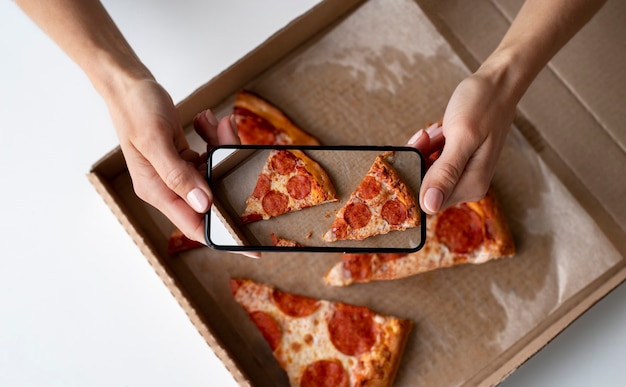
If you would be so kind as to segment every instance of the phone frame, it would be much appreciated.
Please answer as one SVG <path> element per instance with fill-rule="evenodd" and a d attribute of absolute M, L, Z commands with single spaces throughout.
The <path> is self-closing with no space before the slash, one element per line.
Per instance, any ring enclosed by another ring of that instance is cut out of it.
<path fill-rule="evenodd" d="M 415 196 L 420 219 L 420 243 L 414 247 L 371 247 L 295 246 L 251 245 L 226 245 L 214 243 L 211 237 L 211 212 L 216 201 L 204 215 L 205 225 L 205 240 L 208 246 L 215 250 L 237 252 L 310 252 L 333 253 L 396 253 L 400 254 L 416 252 L 424 246 L 426 235 L 426 215 L 419 205 L 419 192 L 412 192 Z M 418 155 L 420 166 L 419 183 L 421 187 L 425 172 L 425 161 L 423 156 L 417 149 L 407 146 L 335 146 L 321 145 L 317 146 L 305 145 L 221 145 L 211 149 L 208 154 L 206 180 L 213 191 L 212 169 L 220 164 L 221 160 L 213 167 L 215 153 L 219 150 L 233 150 L 232 154 L 227 156 L 224 160 L 239 152 L 246 151 L 252 153 L 259 150 L 287 150 L 292 149 L 304 151 L 318 150 L 329 151 L 369 151 L 383 153 L 389 151 L 412 152 Z M 245 161 L 246 157 L 239 154 L 240 161 Z M 217 220 L 226 228 L 223 221 Z"/>

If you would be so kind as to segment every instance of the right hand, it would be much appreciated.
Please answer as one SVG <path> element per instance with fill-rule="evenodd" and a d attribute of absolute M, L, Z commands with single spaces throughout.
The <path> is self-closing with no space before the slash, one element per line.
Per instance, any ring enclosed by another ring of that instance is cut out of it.
<path fill-rule="evenodd" d="M 494 173 L 495 167 L 514 117 L 518 98 L 512 95 L 504 84 L 506 79 L 498 74 L 481 69 L 462 81 L 455 90 L 446 108 L 441 126 L 436 124 L 423 131 L 419 131 L 409 142 L 426 156 L 441 148 L 441 153 L 426 172 L 420 191 L 420 206 L 429 214 L 433 214 L 457 203 L 480 200 L 487 192 Z"/>

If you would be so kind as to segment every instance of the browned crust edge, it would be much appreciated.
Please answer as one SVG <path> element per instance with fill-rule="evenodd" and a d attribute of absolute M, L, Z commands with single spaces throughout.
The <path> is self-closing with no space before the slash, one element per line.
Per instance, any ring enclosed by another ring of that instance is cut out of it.
<path fill-rule="evenodd" d="M 379 155 L 376 159 L 370 170 L 370 173 L 382 181 L 391 188 L 397 194 L 399 199 L 407 206 L 407 213 L 411 215 L 406 219 L 411 219 L 412 223 L 416 226 L 420 224 L 420 214 L 415 196 L 408 187 L 403 179 L 395 168 L 385 159 L 386 155 Z"/>
<path fill-rule="evenodd" d="M 412 321 L 393 317 L 387 317 L 394 320 L 394 322 L 398 324 L 399 333 L 388 337 L 386 348 L 389 352 L 391 356 L 389 360 L 383 364 L 383 372 L 378 374 L 380 377 L 375 376 L 371 379 L 365 381 L 364 386 L 373 387 L 391 387 L 394 382 L 402 360 L 404 352 L 408 339 L 413 327 Z"/>
<path fill-rule="evenodd" d="M 514 255 L 516 250 L 512 234 L 510 230 L 508 222 L 496 197 L 491 187 L 485 196 L 479 203 L 485 212 L 485 224 L 488 229 L 486 231 L 493 237 L 490 241 L 489 250 L 494 257 L 509 257 Z"/>
<path fill-rule="evenodd" d="M 490 260 L 513 256 L 516 250 L 513 237 L 510 230 L 508 222 L 492 189 L 490 188 L 484 198 L 477 202 L 484 213 L 485 219 L 485 226 L 491 229 L 491 239 L 485 241 L 487 250 L 490 256 Z M 471 263 L 470 259 L 458 259 L 451 263 L 441 265 L 434 267 L 430 267 L 425 265 L 413 268 L 414 270 L 401 274 L 397 273 L 392 267 L 396 265 L 389 263 L 382 265 L 376 260 L 377 254 L 373 254 L 373 256 L 370 260 L 371 270 L 371 275 L 367 278 L 344 278 L 344 284 L 331 284 L 331 286 L 348 286 L 354 283 L 364 283 L 399 279 L 408 277 L 434 270 L 446 268 Z M 340 270 L 335 267 L 341 267 L 342 273 L 345 258 L 342 255 L 342 260 L 331 267 L 326 273 L 324 277 L 327 284 L 329 284 L 327 278 L 333 270 Z M 399 259 L 404 260 L 413 258 L 417 255 L 423 254 L 423 252 L 416 252 Z M 427 239 L 426 244 L 430 243 Z"/>
<path fill-rule="evenodd" d="M 234 106 L 246 109 L 264 118 L 277 128 L 284 130 L 293 141 L 293 145 L 320 145 L 320 142 L 312 135 L 297 125 L 280 109 L 268 101 L 254 93 L 246 90 L 241 90 L 236 94 Z"/>
<path fill-rule="evenodd" d="M 314 178 L 312 182 L 312 190 L 315 189 L 321 197 L 314 200 L 321 200 L 321 203 L 313 203 L 315 204 L 319 204 L 331 201 L 337 201 L 336 190 L 327 172 L 323 169 L 319 163 L 311 158 L 302 151 L 293 149 L 288 150 L 303 162 L 305 170 Z"/>

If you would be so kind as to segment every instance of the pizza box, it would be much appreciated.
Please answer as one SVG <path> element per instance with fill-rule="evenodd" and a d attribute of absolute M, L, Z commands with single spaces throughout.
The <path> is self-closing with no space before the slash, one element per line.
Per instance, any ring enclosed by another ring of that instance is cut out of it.
<path fill-rule="evenodd" d="M 365 305 L 379 312 L 410 319 L 415 323 L 395 383 L 400 386 L 427 385 L 496 385 L 626 278 L 626 180 L 622 169 L 626 162 L 626 132 L 620 128 L 626 114 L 622 107 L 626 90 L 626 58 L 620 48 L 626 34 L 623 24 L 626 4 L 610 1 L 594 20 L 542 71 L 519 105 L 519 112 L 498 164 L 492 185 L 512 228 L 517 248 L 516 257 L 429 272 L 405 279 L 335 288 L 324 285 L 322 275 L 341 257 L 337 254 L 266 253 L 260 261 L 203 247 L 174 256 L 167 255 L 167 239 L 174 227 L 165 217 L 136 197 L 120 149 L 113 150 L 94 165 L 88 177 L 207 342 L 241 385 L 282 385 L 286 380 L 260 334 L 232 299 L 227 279 L 231 277 L 246 277 L 276 285 L 285 290 L 314 297 Z M 220 116 L 229 114 L 236 91 L 246 87 L 283 109 L 294 121 L 328 145 L 402 145 L 420 126 L 439 119 L 454 87 L 493 49 L 523 1 L 519 0 L 485 0 L 466 2 L 355 0 L 325 0 L 178 104 L 182 124 L 188 127 L 197 112 L 210 107 Z M 201 141 L 190 132 L 189 139 L 199 151 L 204 149 Z"/>

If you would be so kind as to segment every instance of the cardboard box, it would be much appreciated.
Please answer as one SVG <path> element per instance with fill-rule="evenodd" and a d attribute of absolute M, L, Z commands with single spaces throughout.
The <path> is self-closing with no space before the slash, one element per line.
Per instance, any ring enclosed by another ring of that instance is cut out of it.
<path fill-rule="evenodd" d="M 493 184 L 511 224 L 518 250 L 517 256 L 480 265 L 439 270 L 401 280 L 334 288 L 323 285 L 322 276 L 340 256 L 331 254 L 267 254 L 259 261 L 204 248 L 172 257 L 166 254 L 167 239 L 174 226 L 161 214 L 135 197 L 122 155 L 118 148 L 94 165 L 89 178 L 208 343 L 241 385 L 278 385 L 286 381 L 259 333 L 229 295 L 228 276 L 247 276 L 301 294 L 366 305 L 377 311 L 413 319 L 415 326 L 396 380 L 399 386 L 497 384 L 626 278 L 626 183 L 623 170 L 626 165 L 626 133 L 621 126 L 626 114 L 622 107 L 626 91 L 626 58 L 619 48 L 625 37 L 626 4 L 610 0 L 596 18 L 561 52 L 539 76 L 519 105 L 519 114 L 499 162 Z M 326 0 L 178 104 L 182 124 L 188 127 L 197 112 L 210 107 L 220 116 L 230 112 L 235 91 L 246 87 L 269 99 L 325 144 L 401 145 L 423 124 L 440 118 L 453 88 L 495 47 L 522 1 L 516 0 L 462 2 L 357 0 Z M 200 150 L 203 144 L 190 133 L 190 139 Z"/>

